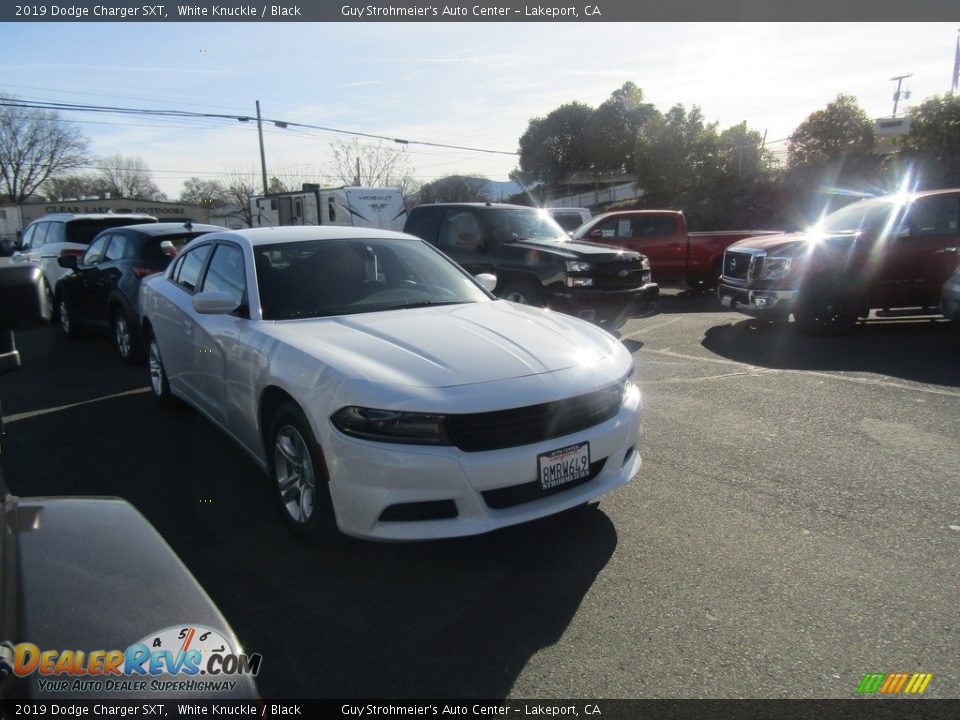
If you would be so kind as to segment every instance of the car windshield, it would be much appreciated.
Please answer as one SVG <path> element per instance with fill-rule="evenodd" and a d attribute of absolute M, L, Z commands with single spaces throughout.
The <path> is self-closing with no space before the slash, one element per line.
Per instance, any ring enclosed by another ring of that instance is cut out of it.
<path fill-rule="evenodd" d="M 566 232 L 545 212 L 535 209 L 525 210 L 507 209 L 492 209 L 487 212 L 490 230 L 494 238 L 501 243 L 522 240 L 550 240 L 569 241 L 570 239 Z"/>
<path fill-rule="evenodd" d="M 331 316 L 487 301 L 491 298 L 467 273 L 422 241 L 391 239 L 338 239 L 286 243 L 255 247 L 254 251 L 260 300 L 264 319 L 277 320 Z"/>
<path fill-rule="evenodd" d="M 857 202 L 847 206 L 827 216 L 815 227 L 816 231 L 825 234 L 835 234 L 861 232 L 868 232 L 882 228 L 891 220 L 891 213 L 899 209 L 900 205 L 889 199 Z"/>

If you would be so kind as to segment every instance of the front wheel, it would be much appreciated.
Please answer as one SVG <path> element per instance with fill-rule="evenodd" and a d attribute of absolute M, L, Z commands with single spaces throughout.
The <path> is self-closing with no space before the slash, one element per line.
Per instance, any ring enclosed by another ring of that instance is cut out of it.
<path fill-rule="evenodd" d="M 858 317 L 857 307 L 853 297 L 839 288 L 811 289 L 804 293 L 794 313 L 797 329 L 804 333 L 815 335 L 834 336 L 851 332 L 855 325 Z"/>
<path fill-rule="evenodd" d="M 300 409 L 291 402 L 280 407 L 272 423 L 268 441 L 270 474 L 276 485 L 280 507 L 285 521 L 298 537 L 314 544 L 330 547 L 340 544 L 346 538 L 338 531 L 324 462 L 317 443 L 307 420 Z"/>
<path fill-rule="evenodd" d="M 81 334 L 73 318 L 73 309 L 71 304 L 66 295 L 62 293 L 58 296 L 57 307 L 57 313 L 61 328 L 67 338 L 73 340 L 79 338 Z"/>
<path fill-rule="evenodd" d="M 132 365 L 141 363 L 145 357 L 141 341 L 127 315 L 123 310 L 118 308 L 113 314 L 111 325 L 115 346 L 121 359 L 125 364 Z"/>
<path fill-rule="evenodd" d="M 147 347 L 150 386 L 154 397 L 161 405 L 168 406 L 175 404 L 175 397 L 170 390 L 168 380 L 155 336 L 151 333 L 148 338 Z"/>
<path fill-rule="evenodd" d="M 533 283 L 528 281 L 508 282 L 500 294 L 500 298 L 519 304 L 541 306 L 543 305 L 543 295 L 542 290 Z"/>

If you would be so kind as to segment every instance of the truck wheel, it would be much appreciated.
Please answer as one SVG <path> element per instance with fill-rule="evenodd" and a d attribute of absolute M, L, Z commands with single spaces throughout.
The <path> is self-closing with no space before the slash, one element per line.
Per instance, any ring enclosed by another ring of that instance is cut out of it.
<path fill-rule="evenodd" d="M 500 293 L 500 298 L 520 304 L 539 306 L 543 306 L 543 297 L 542 290 L 533 283 L 528 281 L 516 281 L 507 283 Z"/>
<path fill-rule="evenodd" d="M 853 297 L 848 293 L 836 288 L 810 289 L 801 297 L 794 314 L 797 329 L 805 334 L 828 336 L 834 336 L 849 333 L 855 326 L 858 316 L 857 306 Z"/>

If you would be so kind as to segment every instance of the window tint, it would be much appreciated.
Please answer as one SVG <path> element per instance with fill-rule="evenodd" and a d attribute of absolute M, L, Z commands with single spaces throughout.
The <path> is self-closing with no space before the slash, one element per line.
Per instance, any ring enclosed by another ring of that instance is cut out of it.
<path fill-rule="evenodd" d="M 477 219 L 472 211 L 455 211 L 448 213 L 441 228 L 438 241 L 438 247 L 445 249 L 453 247 L 475 247 L 481 238 L 481 230 Z"/>
<path fill-rule="evenodd" d="M 66 240 L 70 242 L 88 245 L 98 234 L 108 229 L 122 226 L 155 223 L 157 219 L 129 218 L 119 216 L 110 218 L 87 219 L 83 218 L 69 221 L 66 226 Z"/>
<path fill-rule="evenodd" d="M 176 274 L 175 281 L 182 286 L 191 292 L 195 290 L 202 267 L 211 249 L 211 245 L 203 245 L 192 250 L 184 255 Z"/>
<path fill-rule="evenodd" d="M 411 213 L 403 232 L 417 236 L 431 243 L 436 244 L 442 215 L 442 208 L 428 208 L 414 209 Z"/>
<path fill-rule="evenodd" d="M 580 213 L 566 212 L 556 212 L 551 214 L 556 222 L 564 229 L 571 232 L 582 224 Z"/>
<path fill-rule="evenodd" d="M 244 303 L 246 285 L 245 281 L 243 255 L 241 250 L 235 246 L 227 244 L 219 244 L 215 249 L 204 279 L 203 290 L 216 290 L 229 292 L 238 304 Z"/>
<path fill-rule="evenodd" d="M 919 236 L 958 233 L 958 210 L 960 210 L 960 199 L 956 196 L 933 196 L 915 201 L 909 211 L 911 226 Z"/>
<path fill-rule="evenodd" d="M 639 216 L 633 220 L 633 227 L 632 236 L 637 238 L 650 237 L 659 237 L 673 235 L 676 231 L 676 224 L 675 219 L 671 217 L 657 216 Z"/>
<path fill-rule="evenodd" d="M 87 265 L 93 265 L 98 263 L 102 260 L 105 248 L 112 235 L 104 235 L 99 237 L 90 245 L 83 258 L 82 264 Z"/>

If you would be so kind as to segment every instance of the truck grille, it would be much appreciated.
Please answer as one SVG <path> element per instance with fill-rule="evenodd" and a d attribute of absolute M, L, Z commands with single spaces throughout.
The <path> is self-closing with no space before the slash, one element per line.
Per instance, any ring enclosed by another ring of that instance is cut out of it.
<path fill-rule="evenodd" d="M 742 280 L 746 280 L 753 256 L 749 253 L 730 251 L 726 251 L 724 255 L 723 270 L 723 276 L 729 278 Z"/>
<path fill-rule="evenodd" d="M 466 452 L 477 452 L 526 445 L 577 432 L 604 422 L 615 416 L 621 405 L 624 383 L 614 383 L 591 393 L 552 402 L 492 412 L 457 415 L 449 416 L 449 429 L 452 441 L 457 447 Z"/>
<path fill-rule="evenodd" d="M 597 266 L 593 273 L 595 288 L 602 290 L 619 290 L 639 288 L 650 281 L 644 279 L 644 272 L 641 259 L 634 261 L 620 261 Z"/>

